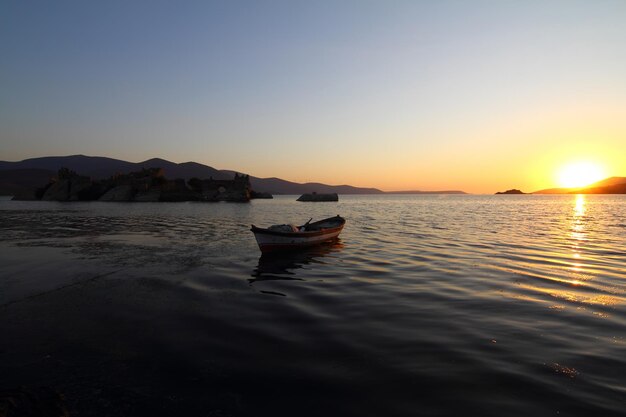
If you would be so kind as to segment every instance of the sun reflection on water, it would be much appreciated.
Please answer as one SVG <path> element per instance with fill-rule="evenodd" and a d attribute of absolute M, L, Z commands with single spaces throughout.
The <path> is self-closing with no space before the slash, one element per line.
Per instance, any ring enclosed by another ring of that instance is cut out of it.
<path fill-rule="evenodd" d="M 575 216 L 583 216 L 585 213 L 585 195 L 583 194 L 577 194 L 576 197 L 574 210 Z"/>
<path fill-rule="evenodd" d="M 577 286 L 582 284 L 582 281 L 589 278 L 585 274 L 581 261 L 583 245 L 587 239 L 585 228 L 586 201 L 584 194 L 577 194 L 574 201 L 573 213 L 570 236 L 571 240 L 571 247 L 572 259 L 569 263 L 569 267 L 568 268 L 571 274 L 571 278 L 570 283 Z"/>

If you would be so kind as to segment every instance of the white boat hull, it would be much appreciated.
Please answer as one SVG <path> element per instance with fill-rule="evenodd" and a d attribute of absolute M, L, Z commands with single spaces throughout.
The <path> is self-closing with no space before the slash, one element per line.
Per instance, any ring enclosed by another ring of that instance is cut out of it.
<path fill-rule="evenodd" d="M 262 252 L 274 250 L 287 249 L 294 249 L 318 244 L 337 238 L 341 231 L 341 230 L 327 234 L 313 237 L 304 237 L 296 236 L 288 237 L 259 234 L 255 234 L 256 240 Z"/>
<path fill-rule="evenodd" d="M 342 231 L 345 221 L 344 219 L 339 217 L 327 219 L 319 222 L 332 221 L 336 222 L 335 224 L 329 223 L 331 227 L 308 231 L 294 232 L 278 232 L 260 228 L 253 226 L 251 230 L 254 234 L 259 247 L 262 252 L 269 252 L 281 250 L 289 250 L 307 247 L 319 244 L 328 241 L 336 239 Z"/>

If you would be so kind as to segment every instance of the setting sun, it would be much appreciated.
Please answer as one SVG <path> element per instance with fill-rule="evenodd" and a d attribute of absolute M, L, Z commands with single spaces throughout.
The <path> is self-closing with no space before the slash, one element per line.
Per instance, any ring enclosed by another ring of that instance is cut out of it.
<path fill-rule="evenodd" d="M 604 168 L 598 164 L 591 162 L 578 162 L 565 165 L 558 171 L 557 178 L 559 186 L 569 188 L 583 187 L 589 185 L 606 177 L 606 173 Z"/>

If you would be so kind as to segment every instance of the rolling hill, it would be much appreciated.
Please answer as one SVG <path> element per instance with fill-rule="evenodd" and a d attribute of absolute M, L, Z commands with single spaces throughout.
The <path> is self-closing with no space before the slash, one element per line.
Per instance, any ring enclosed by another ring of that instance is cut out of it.
<path fill-rule="evenodd" d="M 541 190 L 533 192 L 532 194 L 626 194 L 626 177 L 611 177 L 606 179 L 605 179 L 589 185 L 585 187 L 575 188 L 554 188 Z"/>

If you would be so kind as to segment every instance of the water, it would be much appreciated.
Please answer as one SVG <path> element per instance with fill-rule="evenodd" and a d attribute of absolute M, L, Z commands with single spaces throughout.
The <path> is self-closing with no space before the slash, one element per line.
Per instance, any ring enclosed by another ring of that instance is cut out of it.
<path fill-rule="evenodd" d="M 352 416 L 465 415 L 603 416 L 624 415 L 626 408 L 626 196 L 342 196 L 339 203 L 302 204 L 287 196 L 245 204 L 157 203 L 57 203 L 0 201 L 0 388 L 48 386 L 64 395 L 72 416 L 118 416 L 178 415 L 193 416 L 323 415 Z M 305 252 L 278 258 L 261 257 L 249 227 L 330 217 L 339 213 L 348 221 L 339 241 Z"/>

